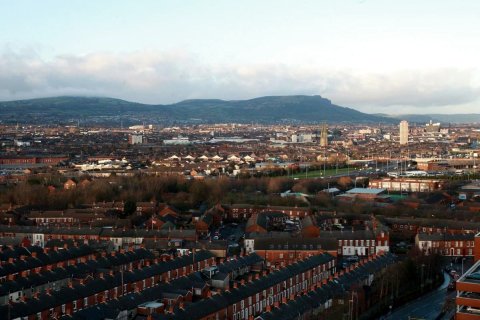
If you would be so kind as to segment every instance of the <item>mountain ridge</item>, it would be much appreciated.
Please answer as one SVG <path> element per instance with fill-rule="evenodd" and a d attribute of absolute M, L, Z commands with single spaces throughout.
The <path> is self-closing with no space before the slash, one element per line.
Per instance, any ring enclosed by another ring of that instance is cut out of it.
<path fill-rule="evenodd" d="M 267 96 L 244 100 L 198 99 L 190 99 L 171 104 L 147 104 L 107 97 L 63 96 L 0 102 L 0 115 L 3 123 L 11 123 L 20 121 L 28 123 L 55 122 L 64 122 L 80 120 L 90 122 L 116 122 L 125 120 L 135 122 L 146 120 L 154 123 L 197 122 L 231 122 L 248 123 L 252 122 L 267 123 L 313 123 L 326 121 L 336 123 L 346 122 L 355 123 L 377 123 L 382 122 L 391 123 L 397 120 L 363 113 L 352 108 L 335 105 L 330 100 L 317 95 L 310 96 L 304 95 L 292 95 L 290 96 Z"/>

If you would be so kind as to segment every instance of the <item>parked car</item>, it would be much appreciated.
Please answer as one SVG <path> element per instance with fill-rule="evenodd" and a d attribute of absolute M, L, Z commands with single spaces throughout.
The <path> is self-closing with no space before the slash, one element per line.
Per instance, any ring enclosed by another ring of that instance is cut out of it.
<path fill-rule="evenodd" d="M 346 261 L 353 262 L 357 262 L 359 261 L 359 257 L 357 256 L 350 256 L 346 258 Z"/>

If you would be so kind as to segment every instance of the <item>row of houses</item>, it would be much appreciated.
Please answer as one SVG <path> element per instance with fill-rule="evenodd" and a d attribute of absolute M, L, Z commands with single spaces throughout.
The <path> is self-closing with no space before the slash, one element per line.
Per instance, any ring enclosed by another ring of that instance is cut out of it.
<path fill-rule="evenodd" d="M 389 227 L 391 232 L 395 234 L 401 234 L 412 237 L 419 233 L 438 233 L 459 234 L 470 233 L 475 234 L 480 231 L 480 222 L 463 221 L 447 219 L 440 219 L 434 218 L 430 219 L 424 218 L 416 218 L 398 217 L 394 218 L 390 217 L 378 217 L 379 220 L 388 227 Z"/>
<path fill-rule="evenodd" d="M 246 236 L 244 241 L 246 253 L 255 252 L 267 260 L 267 262 L 273 265 L 287 265 L 296 259 L 326 252 L 334 256 L 368 256 L 374 254 L 378 254 L 390 251 L 389 233 L 384 231 L 362 230 L 354 231 L 326 231 L 321 233 L 319 237 L 310 238 L 298 237 L 282 232 L 258 233 L 252 233 Z"/>
<path fill-rule="evenodd" d="M 71 264 L 69 260 L 63 261 L 63 264 L 45 265 L 38 269 L 35 259 L 42 261 L 42 255 L 35 255 L 36 251 L 32 252 L 32 259 L 28 259 L 28 264 L 19 263 L 21 258 L 2 264 L 1 272 L 7 276 L 2 278 L 0 285 L 0 305 L 4 305 L 10 302 L 17 302 L 23 298 L 30 298 L 37 292 L 57 290 L 70 282 L 81 281 L 88 276 L 95 277 L 100 272 L 107 270 L 115 272 L 138 269 L 149 264 L 154 262 L 155 257 L 151 251 L 142 248 L 129 251 L 122 250 L 119 252 L 113 251 L 108 255 L 104 252 L 94 255 L 88 260 L 83 258 L 75 260 Z M 31 250 L 35 250 L 34 247 L 24 249 Z"/>
<path fill-rule="evenodd" d="M 19 243 L 44 247 L 47 241 L 56 239 L 63 240 L 72 240 L 81 242 L 86 240 L 107 241 L 111 242 L 116 250 L 121 248 L 138 247 L 147 240 L 173 239 L 177 239 L 193 241 L 197 239 L 195 230 L 191 229 L 147 229 L 138 229 L 112 228 L 108 227 L 104 228 L 94 228 L 76 227 L 66 228 L 26 226 L 10 226 L 0 225 L 0 237 L 17 239 Z"/>
<path fill-rule="evenodd" d="M 315 286 L 306 294 L 295 296 L 288 300 L 282 300 L 280 304 L 275 304 L 269 308 L 263 313 L 254 318 L 256 320 L 282 320 L 305 319 L 327 319 L 331 318 L 328 312 L 334 305 L 341 306 L 347 304 L 351 305 L 351 310 L 355 310 L 355 317 L 363 313 L 368 310 L 369 295 L 367 291 L 373 283 L 376 275 L 395 261 L 391 254 L 384 254 L 373 259 L 363 260 L 348 272 L 340 273 L 337 277 L 320 286 Z"/>
<path fill-rule="evenodd" d="M 362 260 L 358 263 L 337 273 L 335 269 L 328 269 L 328 261 L 326 271 L 315 274 L 315 268 L 331 255 L 325 254 L 303 260 L 274 272 L 266 277 L 255 280 L 231 291 L 209 297 L 208 299 L 186 305 L 171 312 L 162 314 L 153 314 L 152 319 L 164 320 L 179 319 L 231 319 L 235 320 L 252 319 L 280 319 L 285 316 L 278 311 L 291 303 L 296 304 L 301 297 L 317 297 L 317 303 L 310 305 L 310 308 L 298 308 L 295 314 L 291 313 L 291 319 L 295 319 L 308 312 L 315 313 L 316 319 L 326 310 L 332 308 L 334 299 L 343 296 L 337 302 L 343 301 L 345 292 L 350 289 L 354 282 L 371 286 L 375 274 L 385 267 L 394 262 L 392 255 L 384 255 Z"/>
<path fill-rule="evenodd" d="M 475 234 L 471 233 L 460 234 L 460 233 L 453 234 L 441 233 L 418 233 L 415 237 L 415 246 L 425 254 L 439 254 L 444 256 L 457 257 L 473 257 L 475 253 Z"/>
<path fill-rule="evenodd" d="M 0 318 L 23 319 L 48 319 L 57 318 L 62 315 L 75 313 L 79 310 L 113 300 L 133 292 L 140 292 L 164 283 L 186 276 L 217 263 L 214 257 L 209 251 L 200 251 L 194 254 L 181 256 L 171 260 L 164 259 L 137 269 L 131 269 L 120 272 L 99 273 L 98 278 L 86 278 L 77 284 L 70 282 L 56 291 L 36 292 L 31 299 L 23 296 L 21 301 L 16 302 L 11 301 L 8 305 L 0 307 Z M 190 293 L 186 294 L 186 299 L 191 299 L 192 293 L 190 288 Z"/>
<path fill-rule="evenodd" d="M 266 310 L 267 305 L 271 305 L 283 299 L 301 292 L 307 292 L 312 285 L 321 283 L 335 273 L 335 258 L 328 254 L 314 256 L 304 260 L 300 260 L 296 263 L 275 271 L 231 289 L 220 294 L 212 295 L 205 299 L 186 305 L 182 308 L 179 308 L 164 316 L 169 319 L 183 319 L 187 315 L 192 319 L 249 319 L 250 316 L 260 314 Z"/>

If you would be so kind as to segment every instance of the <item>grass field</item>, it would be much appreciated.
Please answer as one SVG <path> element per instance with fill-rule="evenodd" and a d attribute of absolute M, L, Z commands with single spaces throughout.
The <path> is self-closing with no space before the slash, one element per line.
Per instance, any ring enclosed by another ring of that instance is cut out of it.
<path fill-rule="evenodd" d="M 337 169 L 339 170 L 333 169 L 329 169 L 325 170 L 325 176 L 323 170 L 317 170 L 305 172 L 305 171 L 298 173 L 288 175 L 288 177 L 293 178 L 311 178 L 328 177 L 334 175 L 343 174 L 348 173 L 348 171 L 352 172 L 353 170 L 354 169 L 342 168 Z"/>

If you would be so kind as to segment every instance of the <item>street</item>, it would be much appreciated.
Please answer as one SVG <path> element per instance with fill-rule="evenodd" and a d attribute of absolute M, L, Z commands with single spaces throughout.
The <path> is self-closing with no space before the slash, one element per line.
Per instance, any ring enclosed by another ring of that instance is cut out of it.
<path fill-rule="evenodd" d="M 413 301 L 394 311 L 389 315 L 383 317 L 383 319 L 394 320 L 420 319 L 431 320 L 436 319 L 440 314 L 442 310 L 446 297 L 452 295 L 452 298 L 455 294 L 455 291 L 447 292 L 447 287 L 450 281 L 450 276 L 446 273 L 444 273 L 444 282 L 438 289 Z"/>

